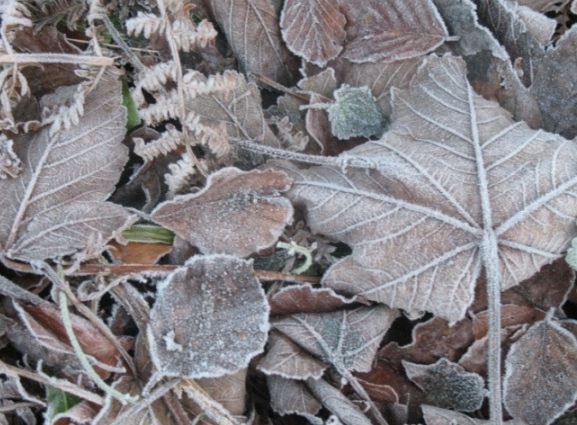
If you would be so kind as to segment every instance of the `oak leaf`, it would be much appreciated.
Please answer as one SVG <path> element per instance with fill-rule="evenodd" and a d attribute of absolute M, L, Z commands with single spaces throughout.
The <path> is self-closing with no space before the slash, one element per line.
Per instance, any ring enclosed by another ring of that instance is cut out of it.
<path fill-rule="evenodd" d="M 467 81 L 464 61 L 454 57 L 430 57 L 420 69 L 408 90 L 393 90 L 393 122 L 389 131 L 379 141 L 370 141 L 341 155 L 336 161 L 341 167 L 325 166 L 302 170 L 286 164 L 281 167 L 295 180 L 288 195 L 296 204 L 304 206 L 311 229 L 344 242 L 352 247 L 353 254 L 331 267 L 323 278 L 323 284 L 343 293 L 357 295 L 410 311 L 428 311 L 454 322 L 462 318 L 473 299 L 475 282 L 484 266 L 493 288 L 507 289 L 530 277 L 544 265 L 561 256 L 575 233 L 573 218 L 577 209 L 577 145 L 561 137 L 542 131 L 532 131 L 524 122 L 514 122 L 508 113 L 496 104 L 475 94 Z"/>

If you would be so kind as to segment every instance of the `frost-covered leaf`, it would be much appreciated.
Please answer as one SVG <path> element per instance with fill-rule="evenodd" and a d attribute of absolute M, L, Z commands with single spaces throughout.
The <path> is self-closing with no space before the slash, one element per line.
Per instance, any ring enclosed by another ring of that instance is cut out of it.
<path fill-rule="evenodd" d="M 198 378 L 215 377 L 233 373 L 247 366 L 252 357 L 263 351 L 269 327 L 268 318 L 269 309 L 262 289 L 252 270 L 252 262 L 225 255 L 212 255 L 191 258 L 158 286 L 157 300 L 151 312 L 151 319 L 147 329 L 152 359 L 160 373 L 167 376 Z"/>
<path fill-rule="evenodd" d="M 284 4 L 280 22 L 281 31 L 288 48 L 295 54 L 302 57 L 308 61 L 323 67 L 328 61 L 336 57 L 342 49 L 342 43 L 345 39 L 346 33 L 344 29 L 346 21 L 344 16 L 339 9 L 338 1 L 334 0 L 287 0 Z"/>
<path fill-rule="evenodd" d="M 382 114 L 376 100 L 371 93 L 368 87 L 352 87 L 344 85 L 334 92 L 335 102 L 328 107 L 328 114 L 332 132 L 339 140 L 345 140 L 354 137 L 362 137 L 381 136 L 386 129 L 387 122 L 385 118 Z"/>
<path fill-rule="evenodd" d="M 575 116 L 577 108 L 577 92 L 576 87 L 577 77 L 573 71 L 577 65 L 577 58 L 574 52 L 577 48 L 577 27 L 573 27 L 560 38 L 555 47 L 547 50 L 539 66 L 533 71 L 535 76 L 531 88 L 531 92 L 537 100 L 543 120 L 543 126 L 545 130 L 558 133 L 568 138 L 574 138 L 577 134 L 577 126 Z"/>
<path fill-rule="evenodd" d="M 294 58 L 283 44 L 278 20 L 279 12 L 271 0 L 209 0 L 208 4 L 218 24 L 225 34 L 240 64 L 242 70 L 247 74 L 260 74 L 285 85 L 289 85 L 293 80 L 298 65 Z"/>
<path fill-rule="evenodd" d="M 51 424 L 54 418 L 59 414 L 67 411 L 82 400 L 75 396 L 58 389 L 49 386 L 46 387 L 47 399 L 47 409 L 44 416 L 46 423 Z"/>
<path fill-rule="evenodd" d="M 506 359 L 506 373 L 504 387 L 504 405 L 514 418 L 523 420 L 529 425 L 546 425 L 550 424 L 572 406 L 577 398 L 577 341 L 574 335 L 551 319 L 547 319 L 533 325 L 511 348 Z"/>
<path fill-rule="evenodd" d="M 327 409 L 337 416 L 343 425 L 371 425 L 371 421 L 365 416 L 359 408 L 348 399 L 338 390 L 329 384 L 323 379 L 317 379 L 310 378 L 306 380 L 306 385 L 315 397 L 320 400 Z"/>
<path fill-rule="evenodd" d="M 323 360 L 333 365 L 339 371 L 370 371 L 374 357 L 382 338 L 392 323 L 398 316 L 399 312 L 382 305 L 374 307 L 362 307 L 352 310 L 343 310 L 331 313 L 311 314 L 295 314 L 272 322 L 274 328 L 280 331 L 303 348 Z"/>
<path fill-rule="evenodd" d="M 347 19 L 347 40 L 342 56 L 354 62 L 390 62 L 420 56 L 440 46 L 448 36 L 445 26 L 433 4 L 430 0 L 423 0 L 419 2 L 418 7 L 411 3 L 403 0 L 367 0 L 362 2 L 362 6 L 354 2 L 340 1 L 341 8 Z"/>
<path fill-rule="evenodd" d="M 458 411 L 471 412 L 480 408 L 485 397 L 484 379 L 477 374 L 466 372 L 462 367 L 441 357 L 436 363 L 429 365 L 421 365 L 404 361 L 403 362 L 407 375 L 411 380 L 425 392 L 426 401 L 438 407 L 454 409 Z"/>
<path fill-rule="evenodd" d="M 270 297 L 269 302 L 271 309 L 271 314 L 279 315 L 283 314 L 306 313 L 318 313 L 335 311 L 340 309 L 355 301 L 354 299 L 347 299 L 337 294 L 331 288 L 314 288 L 308 283 L 295 285 L 284 287 Z"/>
<path fill-rule="evenodd" d="M 4 134 L 0 134 L 0 179 L 12 178 L 16 178 L 21 170 L 21 161 L 16 155 L 13 150 L 13 140 L 7 138 Z"/>
<path fill-rule="evenodd" d="M 223 253 L 243 257 L 273 245 L 282 233 L 286 225 L 292 221 L 293 208 L 289 200 L 279 195 L 290 187 L 291 179 L 284 173 L 271 170 L 260 171 L 256 170 L 245 172 L 229 166 L 209 175 L 205 188 L 197 193 L 179 196 L 174 199 L 160 204 L 152 213 L 153 220 L 172 231 L 205 253 Z"/>
<path fill-rule="evenodd" d="M 127 158 L 127 148 L 121 143 L 125 130 L 125 110 L 121 103 L 121 84 L 109 75 L 105 75 L 91 92 L 86 94 L 85 103 L 82 107 L 84 114 L 78 118 L 78 125 L 72 125 L 67 129 L 62 128 L 51 135 L 51 128 L 46 127 L 35 134 L 20 134 L 14 138 L 14 152 L 22 160 L 22 171 L 17 178 L 0 181 L 0 239 L 2 256 L 27 261 L 71 254 L 83 249 L 93 252 L 102 250 L 105 242 L 113 237 L 115 233 L 131 223 L 131 216 L 121 207 L 104 201 L 112 192 Z M 48 97 L 55 109 L 73 100 L 67 95 L 71 92 L 64 86 L 51 95 L 44 96 L 45 104 Z"/>
<path fill-rule="evenodd" d="M 286 378 L 303 380 L 310 377 L 317 379 L 321 377 L 324 371 L 329 365 L 313 357 L 308 354 L 282 334 L 273 331 L 269 338 L 267 352 L 258 365 L 258 369 L 268 375 L 278 375 Z"/>
<path fill-rule="evenodd" d="M 346 168 L 323 166 L 301 171 L 290 165 L 280 167 L 295 179 L 288 196 L 306 209 L 308 223 L 313 231 L 336 238 L 352 247 L 353 254 L 331 267 L 323 278 L 323 284 L 343 293 L 357 295 L 410 311 L 428 311 L 454 322 L 462 318 L 473 299 L 475 283 L 483 266 L 489 269 L 494 281 L 503 290 L 514 286 L 560 256 L 575 233 L 573 217 L 577 208 L 577 145 L 556 135 L 529 129 L 525 123 L 513 121 L 503 108 L 475 94 L 466 79 L 464 62 L 451 56 L 437 57 L 431 56 L 416 75 L 409 90 L 393 92 L 394 116 L 390 130 L 379 141 L 370 141 L 341 155 L 342 164 L 359 164 Z"/>
<path fill-rule="evenodd" d="M 296 380 L 284 378 L 280 376 L 272 375 L 267 377 L 267 382 L 271 396 L 271 406 L 278 413 L 283 415 L 293 413 L 304 415 L 314 415 L 318 413 L 322 405 L 314 396 L 312 396 L 304 382 Z"/>

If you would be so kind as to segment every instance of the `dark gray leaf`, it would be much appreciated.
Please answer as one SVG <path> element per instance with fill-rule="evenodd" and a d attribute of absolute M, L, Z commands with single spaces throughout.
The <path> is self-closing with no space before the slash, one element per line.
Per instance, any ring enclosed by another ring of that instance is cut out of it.
<path fill-rule="evenodd" d="M 409 379 L 425 392 L 425 396 L 428 402 L 438 407 L 452 409 L 465 412 L 471 412 L 479 409 L 481 406 L 485 397 L 484 381 L 478 374 L 466 372 L 462 367 L 441 357 L 436 363 L 429 365 L 421 365 L 404 361 L 402 362 Z"/>

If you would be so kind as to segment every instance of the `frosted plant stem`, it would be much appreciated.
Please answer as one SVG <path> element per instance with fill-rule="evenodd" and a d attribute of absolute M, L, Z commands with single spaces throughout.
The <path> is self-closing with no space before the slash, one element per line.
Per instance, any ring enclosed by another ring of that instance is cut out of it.
<path fill-rule="evenodd" d="M 346 371 L 339 371 L 340 374 L 346 379 L 353 389 L 368 405 L 371 412 L 372 412 L 375 419 L 380 425 L 388 425 L 388 423 L 382 415 L 379 410 L 370 398 L 368 394 L 358 381 L 350 372 Z"/>
<path fill-rule="evenodd" d="M 490 413 L 491 423 L 495 425 L 502 425 L 502 399 L 501 376 L 501 286 L 498 264 L 497 245 L 495 240 L 489 242 L 491 246 L 485 247 L 486 252 L 485 265 L 487 280 L 488 307 L 489 311 L 488 336 L 488 365 L 489 395 Z"/>

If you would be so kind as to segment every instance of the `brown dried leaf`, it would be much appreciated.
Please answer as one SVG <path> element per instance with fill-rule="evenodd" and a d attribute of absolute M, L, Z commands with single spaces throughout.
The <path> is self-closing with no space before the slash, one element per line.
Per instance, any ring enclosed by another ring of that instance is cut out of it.
<path fill-rule="evenodd" d="M 379 351 L 378 356 L 380 358 L 388 359 L 396 364 L 400 364 L 401 359 L 407 360 L 415 363 L 428 364 L 433 363 L 442 358 L 446 358 L 451 361 L 455 362 L 467 349 L 474 340 L 471 321 L 468 319 L 464 319 L 451 326 L 447 320 L 439 317 L 434 317 L 429 320 L 419 324 L 413 329 L 412 342 L 411 344 L 401 347 L 395 342 L 389 343 Z"/>
<path fill-rule="evenodd" d="M 341 1 L 341 8 L 347 19 L 347 40 L 342 56 L 353 62 L 389 62 L 421 56 L 441 45 L 448 36 L 445 26 L 432 2 L 428 0 L 421 1 L 417 7 L 410 3 L 402 0 L 365 0 L 360 8 L 357 3 Z"/>
<path fill-rule="evenodd" d="M 205 253 L 223 253 L 243 257 L 271 246 L 276 242 L 287 224 L 292 221 L 293 208 L 289 200 L 279 195 L 290 187 L 291 179 L 284 173 L 271 170 L 260 171 L 256 170 L 245 172 L 232 167 L 226 167 L 210 175 L 205 188 L 194 194 L 178 196 L 174 199 L 160 204 L 152 213 L 153 220 L 172 231 Z"/>
<path fill-rule="evenodd" d="M 200 378 L 196 380 L 199 386 L 214 400 L 221 404 L 227 411 L 236 416 L 242 416 L 246 411 L 246 398 L 247 394 L 246 385 L 246 381 L 248 369 L 244 368 L 233 374 L 210 378 Z M 199 410 L 200 415 L 203 410 Z"/>
<path fill-rule="evenodd" d="M 22 173 L 15 179 L 0 181 L 0 226 L 1 256 L 26 261 L 49 258 L 71 254 L 83 249 L 90 253 L 101 252 L 105 242 L 131 223 L 132 217 L 121 207 L 104 201 L 112 192 L 128 156 L 126 147 L 121 143 L 125 129 L 125 109 L 121 104 L 121 91 L 119 82 L 113 76 L 105 75 L 94 90 L 86 95 L 85 105 L 74 105 L 85 112 L 81 117 L 76 116 L 79 122 L 66 128 L 66 122 L 52 135 L 57 123 L 34 134 L 21 134 L 14 138 L 14 152 L 25 161 Z M 67 102 L 77 100 L 69 97 L 70 91 L 64 86 L 51 95 L 44 96 L 43 101 L 56 110 Z"/>
<path fill-rule="evenodd" d="M 278 11 L 270 0 L 209 0 L 208 4 L 218 24 L 225 34 L 238 60 L 243 71 L 247 74 L 260 74 L 286 86 L 291 86 L 298 66 L 297 62 L 284 45 L 281 38 L 278 16 Z"/>
<path fill-rule="evenodd" d="M 577 145 L 555 135 L 529 129 L 523 122 L 514 122 L 503 109 L 475 94 L 467 82 L 464 61 L 450 56 L 438 57 L 431 56 L 417 74 L 409 90 L 393 91 L 394 119 L 391 129 L 381 140 L 368 142 L 340 156 L 341 164 L 359 164 L 344 171 L 339 167 L 315 167 L 305 171 L 288 164 L 282 167 L 295 181 L 287 196 L 306 208 L 308 223 L 313 231 L 333 237 L 351 246 L 354 254 L 331 267 L 323 279 L 323 284 L 345 294 L 353 294 L 410 311 L 428 311 L 454 322 L 462 318 L 473 299 L 475 284 L 483 265 L 493 279 L 492 287 L 510 288 L 537 272 L 541 266 L 559 258 L 575 233 L 572 216 L 577 209 L 577 198 L 574 192 L 577 185 Z"/>
<path fill-rule="evenodd" d="M 530 307 L 511 304 L 506 304 L 501 306 L 501 327 L 505 327 L 525 324 L 531 324 L 545 318 L 545 312 Z M 489 311 L 483 311 L 475 316 L 473 320 L 473 331 L 475 339 L 478 340 L 486 336 L 488 329 L 488 321 Z"/>
<path fill-rule="evenodd" d="M 319 313 L 336 311 L 352 303 L 355 299 L 347 299 L 337 294 L 331 288 L 313 288 L 309 282 L 304 284 L 294 285 L 285 287 L 270 297 L 269 302 L 272 315 L 279 315 L 301 313 Z"/>
<path fill-rule="evenodd" d="M 574 138 L 577 134 L 577 124 L 575 118 L 575 111 L 577 107 L 577 93 L 576 88 L 577 77 L 573 71 L 577 65 L 577 59 L 574 53 L 577 48 L 577 27 L 573 27 L 564 34 L 557 43 L 556 47 L 547 50 L 541 62 L 534 71 L 535 76 L 530 91 L 537 100 L 543 119 L 543 129 L 560 134 L 568 138 Z"/>
<path fill-rule="evenodd" d="M 511 347 L 506 359 L 506 374 L 504 384 L 504 405 L 514 418 L 522 420 L 529 425 L 546 425 L 550 424 L 572 406 L 577 398 L 577 341 L 575 336 L 548 317 L 546 320 L 536 323 Z"/>
<path fill-rule="evenodd" d="M 267 375 L 278 375 L 288 379 L 295 379 L 302 380 L 310 377 L 317 379 L 321 377 L 328 365 L 304 352 L 302 349 L 292 342 L 285 336 L 277 332 L 272 332 L 268 341 L 268 350 L 266 354 L 259 363 L 258 369 Z"/>
<path fill-rule="evenodd" d="M 484 379 L 477 374 L 467 372 L 459 365 L 442 358 L 435 363 L 430 365 L 421 365 L 404 361 L 403 362 L 407 375 L 415 384 L 424 391 L 427 402 L 439 407 L 453 409 L 458 411 L 471 412 L 479 409 L 481 406 L 485 397 Z"/>
<path fill-rule="evenodd" d="M 287 0 L 284 5 L 280 21 L 282 35 L 289 49 L 295 54 L 302 57 L 306 60 L 322 67 L 330 60 L 334 58 L 340 53 L 346 34 L 345 29 L 346 19 L 339 9 L 338 1 L 334 0 Z"/>
<path fill-rule="evenodd" d="M 282 415 L 294 413 L 308 417 L 311 417 L 317 414 L 322 405 L 316 398 L 312 396 L 304 382 L 296 380 L 284 378 L 280 376 L 272 375 L 267 377 L 267 383 L 271 396 L 271 405 L 274 410 Z M 320 421 L 321 425 L 324 422 Z"/>
<path fill-rule="evenodd" d="M 274 328 L 280 331 L 304 349 L 331 364 L 341 373 L 348 371 L 357 371 L 366 372 L 371 369 L 373 360 L 381 340 L 393 321 L 398 317 L 399 312 L 382 305 L 374 307 L 362 307 L 352 310 L 343 310 L 331 313 L 311 314 L 295 314 L 272 322 Z"/>
<path fill-rule="evenodd" d="M 151 316 L 147 331 L 153 363 L 161 374 L 168 376 L 199 378 L 215 377 L 233 373 L 247 366 L 251 358 L 263 351 L 269 327 L 268 318 L 269 308 L 263 291 L 252 270 L 252 262 L 225 255 L 211 255 L 200 257 L 193 257 L 158 286 L 157 300 L 151 312 Z"/>

